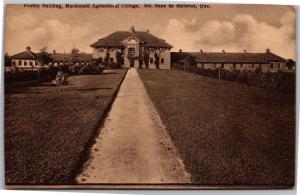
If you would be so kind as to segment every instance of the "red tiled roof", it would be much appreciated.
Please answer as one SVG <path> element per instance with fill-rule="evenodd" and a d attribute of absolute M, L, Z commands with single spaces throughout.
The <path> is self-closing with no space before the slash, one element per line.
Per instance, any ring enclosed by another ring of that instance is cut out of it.
<path fill-rule="evenodd" d="M 14 59 L 36 59 L 37 54 L 31 51 L 26 51 L 19 53 L 12 56 L 11 58 Z"/>
<path fill-rule="evenodd" d="M 94 43 L 89 46 L 94 47 L 105 47 L 122 46 L 122 45 L 121 41 L 130 36 L 136 37 L 147 47 L 163 47 L 170 48 L 173 46 L 171 45 L 163 40 L 164 39 L 160 39 L 153 35 L 148 32 L 137 31 L 132 33 L 128 31 L 117 31 L 104 38 L 100 39 Z"/>
<path fill-rule="evenodd" d="M 257 63 L 278 62 L 283 62 L 287 60 L 275 54 L 270 52 L 260 53 L 243 53 L 231 52 L 227 53 L 219 52 L 182 52 L 180 53 L 182 54 L 178 54 L 172 55 L 177 57 L 176 61 L 180 61 L 184 60 L 187 55 L 191 55 L 195 57 L 195 61 L 201 63 Z"/>

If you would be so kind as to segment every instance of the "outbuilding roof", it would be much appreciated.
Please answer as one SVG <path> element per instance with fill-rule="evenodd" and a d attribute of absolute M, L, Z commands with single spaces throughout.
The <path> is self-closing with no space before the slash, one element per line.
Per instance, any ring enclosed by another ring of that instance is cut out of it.
<path fill-rule="evenodd" d="M 54 62 L 55 61 L 59 62 L 66 61 L 71 61 L 72 59 L 72 55 L 69 53 L 54 53 L 50 54 L 50 55 Z M 88 54 L 88 53 L 81 52 L 81 54 L 80 52 L 77 58 L 78 61 L 90 61 L 92 58 L 92 54 Z"/>
<path fill-rule="evenodd" d="M 128 37 L 134 37 L 138 38 L 140 42 L 141 42 L 147 47 L 160 47 L 171 48 L 172 46 L 164 40 L 157 37 L 148 32 L 140 31 L 128 32 L 130 31 L 117 31 L 113 33 L 104 38 L 100 39 L 94 43 L 89 46 L 94 47 L 109 47 L 122 46 L 122 40 L 123 40 Z"/>
<path fill-rule="evenodd" d="M 26 50 L 26 51 L 16 54 L 11 57 L 13 59 L 36 59 L 37 54 L 29 50 Z"/>
<path fill-rule="evenodd" d="M 41 54 L 39 53 L 35 53 L 31 51 L 26 51 L 19 53 L 12 56 L 12 59 L 37 59 L 37 57 Z M 70 53 L 50 53 L 50 56 L 53 60 L 54 61 L 60 62 L 65 61 L 71 61 L 72 59 L 72 57 Z M 92 54 L 82 52 L 78 54 L 77 60 L 80 61 L 90 61 L 92 58 Z"/>
<path fill-rule="evenodd" d="M 240 53 L 236 52 L 205 52 L 177 52 L 177 54 L 173 54 L 174 58 L 178 58 L 173 61 L 175 62 L 178 61 L 184 61 L 186 56 L 190 55 L 194 57 L 196 62 L 201 63 L 259 63 L 278 62 L 283 62 L 287 60 L 275 54 L 270 52 L 260 53 L 250 53 L 244 52 Z"/>

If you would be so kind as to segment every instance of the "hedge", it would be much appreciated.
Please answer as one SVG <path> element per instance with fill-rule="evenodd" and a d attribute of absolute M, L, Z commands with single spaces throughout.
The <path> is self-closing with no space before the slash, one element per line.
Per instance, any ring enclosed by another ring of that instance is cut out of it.
<path fill-rule="evenodd" d="M 64 65 L 66 66 L 54 67 L 55 66 L 44 67 L 40 68 L 39 71 L 36 69 L 29 70 L 24 69 L 12 68 L 11 71 L 5 71 L 5 83 L 23 82 L 28 81 L 33 81 L 37 80 L 50 81 L 55 78 L 55 76 L 59 70 L 61 70 L 66 73 L 73 75 L 82 74 L 97 74 L 102 73 L 103 69 L 100 67 L 96 65 L 69 65 L 71 66 Z"/>
<path fill-rule="evenodd" d="M 295 92 L 295 81 L 296 77 L 295 73 L 291 72 L 285 72 L 281 71 L 275 72 L 262 72 L 261 69 L 256 69 L 255 71 L 247 70 L 235 70 L 229 71 L 221 68 L 220 73 L 220 79 L 223 80 L 231 81 L 249 85 L 250 86 L 254 86 L 259 87 L 276 90 L 284 92 L 293 93 Z M 172 64 L 172 69 L 194 73 L 202 76 L 214 78 L 219 80 L 219 69 L 203 69 L 196 66 L 185 66 L 176 64 Z"/>
<path fill-rule="evenodd" d="M 54 78 L 58 70 L 58 68 L 54 67 L 49 67 L 47 68 L 40 68 L 39 70 L 33 69 L 35 70 L 20 70 L 22 69 L 15 68 L 11 71 L 5 71 L 5 78 L 4 76 L 5 83 L 23 82 L 27 81 L 42 80 L 50 80 Z"/>

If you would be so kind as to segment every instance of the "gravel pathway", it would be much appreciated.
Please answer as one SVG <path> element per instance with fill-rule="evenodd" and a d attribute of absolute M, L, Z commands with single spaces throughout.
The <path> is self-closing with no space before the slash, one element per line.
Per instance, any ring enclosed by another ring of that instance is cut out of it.
<path fill-rule="evenodd" d="M 99 135 L 96 139 L 96 142 L 91 150 L 90 158 L 84 166 L 84 170 L 77 178 L 77 183 L 173 183 L 186 183 L 190 182 L 190 175 L 186 172 L 183 164 L 163 125 L 159 116 L 149 97 L 143 84 L 136 70 L 132 68 L 128 70 L 127 74 L 118 94 L 107 117 Z"/>

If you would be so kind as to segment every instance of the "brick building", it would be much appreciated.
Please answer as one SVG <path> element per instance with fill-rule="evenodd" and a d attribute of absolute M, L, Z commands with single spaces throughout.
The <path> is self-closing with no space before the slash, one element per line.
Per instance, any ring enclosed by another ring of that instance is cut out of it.
<path fill-rule="evenodd" d="M 117 31 L 113 33 L 106 37 L 102 38 L 98 40 L 94 43 L 90 45 L 93 49 L 93 59 L 97 61 L 101 64 L 109 66 L 112 64 L 119 64 L 119 66 L 126 68 L 133 67 L 137 68 L 164 69 L 170 69 L 171 62 L 170 57 L 170 50 L 173 47 L 164 40 L 157 37 L 148 32 L 140 31 L 135 31 L 134 27 L 130 27 L 130 31 Z"/>

